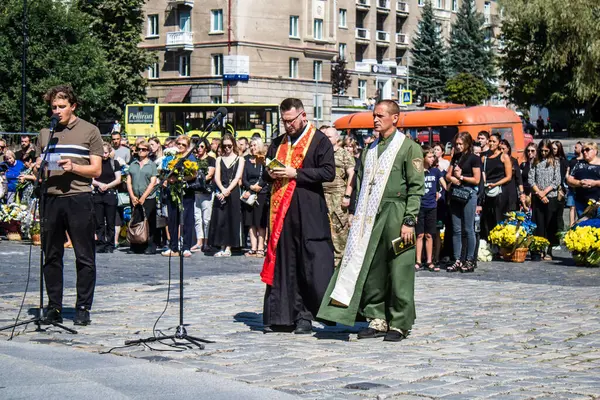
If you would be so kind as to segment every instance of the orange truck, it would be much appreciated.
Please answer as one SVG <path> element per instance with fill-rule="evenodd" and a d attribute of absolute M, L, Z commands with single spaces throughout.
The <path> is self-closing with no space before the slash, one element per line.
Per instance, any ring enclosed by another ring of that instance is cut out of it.
<path fill-rule="evenodd" d="M 530 135 L 524 133 L 521 118 L 512 110 L 501 107 L 482 106 L 466 107 L 453 105 L 443 109 L 428 109 L 420 111 L 401 111 L 397 126 L 421 143 L 428 143 L 431 136 L 434 142 L 440 141 L 444 146 L 448 155 L 451 147 L 451 142 L 457 133 L 467 131 L 475 141 L 478 133 L 482 131 L 499 134 L 511 144 L 513 157 L 521 161 L 524 157 L 524 152 L 526 145 L 534 139 Z M 353 133 L 358 137 L 373 129 L 373 120 L 372 111 L 347 115 L 336 120 L 334 124 L 336 129 Z"/>

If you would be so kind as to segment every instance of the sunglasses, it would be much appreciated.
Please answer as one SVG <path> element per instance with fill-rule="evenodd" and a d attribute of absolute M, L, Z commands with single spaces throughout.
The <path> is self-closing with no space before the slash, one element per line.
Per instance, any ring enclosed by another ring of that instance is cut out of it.
<path fill-rule="evenodd" d="M 548 153 L 551 151 L 547 149 L 543 149 L 542 148 L 541 153 Z"/>
<path fill-rule="evenodd" d="M 187 143 L 183 143 L 179 142 L 181 143 L 176 143 L 177 146 L 182 146 L 186 147 L 187 145 Z"/>
<path fill-rule="evenodd" d="M 204 145 L 201 145 L 197 147 L 204 149 L 207 147 Z"/>
<path fill-rule="evenodd" d="M 139 148 L 138 151 L 149 151 L 149 149 L 147 148 Z"/>
<path fill-rule="evenodd" d="M 526 151 L 529 153 L 534 153 L 537 151 L 534 149 L 530 149 Z"/>
<path fill-rule="evenodd" d="M 223 148 L 228 149 L 226 148 L 231 148 L 234 146 L 231 144 L 227 145 L 223 145 Z"/>
<path fill-rule="evenodd" d="M 589 152 L 593 150 L 593 148 L 586 148 L 588 147 L 585 148 L 581 151 L 585 152 Z"/>

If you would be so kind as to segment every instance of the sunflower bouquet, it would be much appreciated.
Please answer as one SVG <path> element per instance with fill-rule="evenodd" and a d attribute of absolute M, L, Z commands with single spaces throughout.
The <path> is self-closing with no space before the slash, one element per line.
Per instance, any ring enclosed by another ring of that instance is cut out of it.
<path fill-rule="evenodd" d="M 506 259 L 517 251 L 521 254 L 519 263 L 523 261 L 526 254 L 533 236 L 536 226 L 531 220 L 530 214 L 522 212 L 510 212 L 506 214 L 506 218 L 490 231 L 488 238 L 491 243 L 500 247 L 500 252 Z"/>
<path fill-rule="evenodd" d="M 172 201 L 177 204 L 181 210 L 183 206 L 181 200 L 187 187 L 187 178 L 192 178 L 196 176 L 198 172 L 198 164 L 197 162 L 186 159 L 181 162 L 182 157 L 178 155 L 172 158 L 166 165 L 171 197 Z"/>
<path fill-rule="evenodd" d="M 571 252 L 576 263 L 589 266 L 600 266 L 600 219 L 594 218 L 577 223 L 564 235 L 563 240 L 567 249 Z"/>

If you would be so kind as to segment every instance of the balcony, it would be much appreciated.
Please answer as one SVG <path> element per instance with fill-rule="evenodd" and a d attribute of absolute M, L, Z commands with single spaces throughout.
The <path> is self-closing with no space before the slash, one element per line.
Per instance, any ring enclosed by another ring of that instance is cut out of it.
<path fill-rule="evenodd" d="M 498 14 L 484 13 L 484 26 L 489 27 L 493 27 L 500 26 L 500 18 Z"/>
<path fill-rule="evenodd" d="M 360 28 L 355 28 L 355 38 L 360 41 L 369 41 L 370 39 L 370 33 L 368 29 Z"/>
<path fill-rule="evenodd" d="M 404 1 L 397 1 L 397 8 L 396 10 L 398 15 L 408 15 L 409 13 L 409 6 L 408 2 Z"/>
<path fill-rule="evenodd" d="M 405 48 L 409 46 L 409 39 L 408 34 L 402 33 L 396 33 L 396 46 L 399 48 Z"/>
<path fill-rule="evenodd" d="M 176 50 L 193 51 L 193 33 L 184 31 L 178 31 L 176 32 L 167 32 L 166 51 Z"/>
<path fill-rule="evenodd" d="M 389 13 L 391 10 L 391 0 L 376 0 L 377 2 L 377 11 L 380 12 Z"/>
<path fill-rule="evenodd" d="M 356 0 L 356 4 L 357 8 L 367 10 L 370 8 L 370 0 Z"/>
<path fill-rule="evenodd" d="M 194 4 L 194 0 L 168 0 L 167 6 L 168 5 L 169 7 L 173 7 L 181 5 L 187 6 L 191 8 L 193 8 Z"/>
<path fill-rule="evenodd" d="M 390 40 L 390 33 L 386 31 L 378 31 L 380 30 L 376 31 L 376 40 L 378 43 L 379 44 L 386 43 L 384 44 L 389 44 Z"/>

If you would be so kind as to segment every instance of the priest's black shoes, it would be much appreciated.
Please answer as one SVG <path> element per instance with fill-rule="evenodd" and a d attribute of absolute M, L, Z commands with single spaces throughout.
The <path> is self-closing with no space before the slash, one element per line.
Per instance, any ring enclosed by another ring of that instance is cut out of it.
<path fill-rule="evenodd" d="M 406 339 L 407 335 L 406 335 L 402 332 L 395 330 L 390 330 L 385 334 L 384 341 L 393 342 L 399 342 L 405 339 Z"/>
<path fill-rule="evenodd" d="M 386 332 L 384 331 L 380 331 L 370 327 L 360 330 L 357 335 L 358 339 L 363 339 L 376 338 L 386 336 Z"/>
<path fill-rule="evenodd" d="M 312 325 L 311 321 L 303 319 L 299 319 L 297 323 L 294 332 L 294 334 L 311 334 L 312 332 Z"/>

